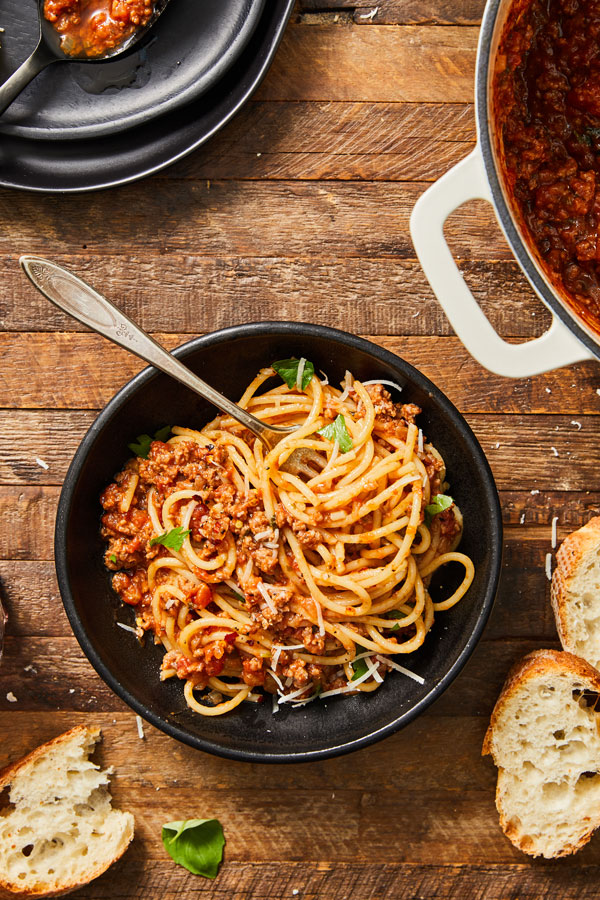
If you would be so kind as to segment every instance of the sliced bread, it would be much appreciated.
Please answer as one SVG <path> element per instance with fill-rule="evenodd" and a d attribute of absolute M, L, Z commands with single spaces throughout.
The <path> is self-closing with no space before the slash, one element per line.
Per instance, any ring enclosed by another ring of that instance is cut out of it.
<path fill-rule="evenodd" d="M 0 897 L 48 897 L 68 893 L 97 877 L 124 853 L 133 837 L 134 825 L 133 815 L 112 808 L 108 787 L 110 770 L 102 770 L 88 759 L 101 735 L 100 728 L 78 726 L 37 748 L 24 758 L 8 767 L 0 775 Z"/>
<path fill-rule="evenodd" d="M 564 649 L 583 658 L 595 667 L 600 669 L 600 517 L 593 517 L 586 525 L 570 534 L 562 543 L 556 554 L 556 567 L 552 577 L 551 598 L 560 640 Z"/>
<path fill-rule="evenodd" d="M 496 801 L 501 827 L 514 845 L 527 854 L 549 858 L 565 856 L 580 850 L 600 824 L 600 715 L 594 711 L 600 688 L 600 673 L 581 659 L 566 652 L 540 650 L 526 656 L 511 671 L 495 706 L 483 746 L 483 754 L 491 753 L 498 768 Z"/>

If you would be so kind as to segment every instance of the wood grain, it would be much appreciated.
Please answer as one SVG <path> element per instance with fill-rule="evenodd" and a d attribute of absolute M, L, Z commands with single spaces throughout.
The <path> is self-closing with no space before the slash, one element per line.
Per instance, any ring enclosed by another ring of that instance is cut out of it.
<path fill-rule="evenodd" d="M 472 102 L 473 80 L 478 29 L 469 27 L 395 26 L 360 28 L 343 28 L 336 24 L 292 25 L 287 30 L 268 77 L 256 94 L 260 100 L 279 100 L 399 101 L 428 102 Z"/>
<path fill-rule="evenodd" d="M 371 5 L 353 0 L 301 0 L 297 7 L 302 11 L 300 21 L 305 22 L 310 21 L 309 16 L 320 17 L 325 21 L 344 23 L 350 19 L 354 25 L 374 26 L 385 24 L 416 24 L 420 23 L 443 24 L 479 24 L 483 12 L 484 4 L 475 0 L 431 0 L 425 3 L 402 0 L 383 0 L 378 4 Z"/>

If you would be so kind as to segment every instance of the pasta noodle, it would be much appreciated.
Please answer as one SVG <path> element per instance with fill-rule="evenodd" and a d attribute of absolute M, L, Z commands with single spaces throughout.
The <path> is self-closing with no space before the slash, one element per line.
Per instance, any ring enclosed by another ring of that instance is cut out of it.
<path fill-rule="evenodd" d="M 414 422 L 421 409 L 411 404 L 395 404 L 381 382 L 360 383 L 347 372 L 341 390 L 307 372 L 307 360 L 299 360 L 289 382 L 260 392 L 276 372 L 270 367 L 261 371 L 244 392 L 239 405 L 270 424 L 298 426 L 270 450 L 232 418 L 221 414 L 200 431 L 175 426 L 168 441 L 154 440 L 146 456 L 132 458 L 102 495 L 106 566 L 114 572 L 113 586 L 123 601 L 135 607 L 137 636 L 150 632 L 165 649 L 160 678 L 183 678 L 185 702 L 199 714 L 211 716 L 227 713 L 244 701 L 259 702 L 272 693 L 275 712 L 281 703 L 299 707 L 319 697 L 377 690 L 391 669 L 422 682 L 421 677 L 391 658 L 412 653 L 422 645 L 438 611 L 450 609 L 464 596 L 475 576 L 471 559 L 456 550 L 462 531 L 462 515 L 445 490 L 445 467 L 441 457 Z M 450 562 L 464 567 L 462 583 L 445 599 L 434 603 L 427 588 L 434 571 Z"/>

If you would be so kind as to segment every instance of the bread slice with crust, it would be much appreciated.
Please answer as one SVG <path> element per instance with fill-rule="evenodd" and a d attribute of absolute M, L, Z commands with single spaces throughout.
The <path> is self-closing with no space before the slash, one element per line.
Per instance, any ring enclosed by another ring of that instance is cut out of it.
<path fill-rule="evenodd" d="M 527 655 L 511 671 L 495 706 L 483 746 L 483 754 L 491 754 L 498 768 L 496 802 L 502 829 L 515 846 L 529 855 L 551 858 L 569 855 L 584 846 L 600 823 L 600 702 L 598 714 L 594 708 L 600 692 L 600 673 L 580 658 L 565 652 L 542 650 Z"/>
<path fill-rule="evenodd" d="M 0 773 L 0 897 L 51 897 L 67 893 L 86 884 L 101 874 L 124 853 L 133 837 L 134 824 L 133 815 L 112 808 L 108 787 L 110 770 L 102 770 L 88 759 L 101 735 L 100 728 L 77 726 L 38 748 Z"/>
<path fill-rule="evenodd" d="M 556 567 L 552 578 L 551 599 L 561 643 L 564 649 L 581 657 L 594 666 L 600 669 L 600 517 L 593 517 L 581 528 L 573 532 L 563 541 L 556 554 Z"/>

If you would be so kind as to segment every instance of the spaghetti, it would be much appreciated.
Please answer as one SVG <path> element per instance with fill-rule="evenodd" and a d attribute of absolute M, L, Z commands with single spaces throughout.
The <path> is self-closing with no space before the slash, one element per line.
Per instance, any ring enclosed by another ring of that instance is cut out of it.
<path fill-rule="evenodd" d="M 321 380 L 299 360 L 292 381 L 259 393 L 276 372 L 271 366 L 259 372 L 238 404 L 270 424 L 298 426 L 270 451 L 234 420 L 222 414 L 200 431 L 175 426 L 170 439 L 152 441 L 146 457 L 133 457 L 102 494 L 102 535 L 107 542 L 105 565 L 114 572 L 112 585 L 123 601 L 136 608 L 136 631 L 140 638 L 148 631 L 166 648 L 160 678 L 180 677 L 188 706 L 204 716 L 228 713 L 244 701 L 261 701 L 265 691 L 273 695 L 274 712 L 282 704 L 299 705 L 338 694 L 375 691 L 393 668 L 419 681 L 423 679 L 391 658 L 412 653 L 423 644 L 437 611 L 450 609 L 467 591 L 475 574 L 469 557 L 455 550 L 462 532 L 462 516 L 446 494 L 444 461 L 415 424 L 418 406 L 394 403 L 380 381 L 361 383 L 347 373 L 341 390 Z M 463 581 L 449 597 L 435 604 L 427 588 L 434 571 L 452 561 L 464 567 Z M 300 477 L 286 461 L 310 453 L 308 470 Z"/>

